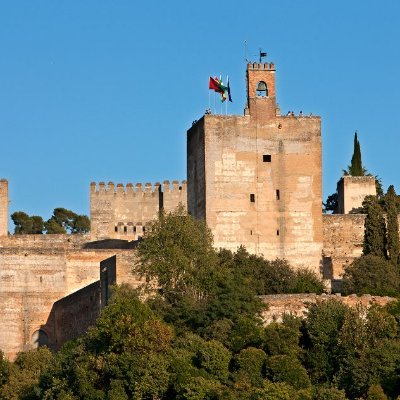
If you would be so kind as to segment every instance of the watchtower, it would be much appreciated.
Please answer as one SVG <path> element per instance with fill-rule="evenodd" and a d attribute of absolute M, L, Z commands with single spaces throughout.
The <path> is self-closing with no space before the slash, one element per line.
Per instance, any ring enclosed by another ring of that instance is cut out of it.
<path fill-rule="evenodd" d="M 0 237 L 3 236 L 7 236 L 8 234 L 8 181 L 5 179 L 0 179 Z"/>
<path fill-rule="evenodd" d="M 244 113 L 247 113 L 257 120 L 268 120 L 276 116 L 277 108 L 275 92 L 275 67 L 273 63 L 255 63 L 251 64 L 248 64 L 246 73 L 247 79 L 247 107 Z"/>
<path fill-rule="evenodd" d="M 213 233 L 215 246 L 235 250 L 242 244 L 252 253 L 260 254 L 269 259 L 286 258 L 295 266 L 312 268 L 319 272 L 322 248 L 322 183 L 321 128 L 320 117 L 292 113 L 282 116 L 276 101 L 275 68 L 274 63 L 249 63 L 247 67 L 247 103 L 243 116 L 207 114 L 188 130 L 187 146 L 188 210 L 195 217 L 205 219 Z"/>

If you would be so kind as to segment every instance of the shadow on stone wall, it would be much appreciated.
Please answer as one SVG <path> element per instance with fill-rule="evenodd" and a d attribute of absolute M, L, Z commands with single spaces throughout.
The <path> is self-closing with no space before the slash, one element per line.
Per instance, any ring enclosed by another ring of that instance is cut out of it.
<path fill-rule="evenodd" d="M 105 240 L 101 240 L 85 243 L 83 246 L 84 249 L 133 249 L 137 247 L 140 241 L 140 238 L 139 240 L 131 241 L 119 239 L 103 239 Z"/>
<path fill-rule="evenodd" d="M 76 338 L 85 333 L 90 326 L 94 325 L 101 311 L 108 303 L 110 291 L 110 287 L 116 283 L 116 255 L 100 262 L 99 280 L 59 300 L 53 304 L 51 311 L 45 325 L 41 326 L 39 333 L 34 345 L 38 347 L 46 345 L 53 350 L 59 349 L 65 342 Z"/>

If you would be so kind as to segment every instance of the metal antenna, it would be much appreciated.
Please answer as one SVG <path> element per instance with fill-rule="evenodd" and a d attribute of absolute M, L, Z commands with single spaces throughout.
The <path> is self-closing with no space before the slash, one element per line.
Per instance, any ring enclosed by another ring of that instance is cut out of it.
<path fill-rule="evenodd" d="M 248 63 L 249 61 L 247 58 L 247 40 L 244 40 L 244 54 L 245 62 Z"/>

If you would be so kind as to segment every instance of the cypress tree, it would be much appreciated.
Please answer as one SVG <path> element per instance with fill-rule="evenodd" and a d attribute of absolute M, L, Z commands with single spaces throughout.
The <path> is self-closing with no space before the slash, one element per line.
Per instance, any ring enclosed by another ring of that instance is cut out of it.
<path fill-rule="evenodd" d="M 385 259 L 387 254 L 386 247 L 386 225 L 382 209 L 377 200 L 376 196 L 368 196 L 362 206 L 366 209 L 367 213 L 365 221 L 364 240 L 363 245 L 363 254 L 366 255 L 371 254 Z"/>
<path fill-rule="evenodd" d="M 362 165 L 361 148 L 358 139 L 356 130 L 354 137 L 354 146 L 353 155 L 351 160 L 351 164 L 348 168 L 349 175 L 356 176 L 363 176 L 365 175 L 365 171 Z"/>
<path fill-rule="evenodd" d="M 389 186 L 389 187 L 384 199 L 385 209 L 387 216 L 387 247 L 389 259 L 396 265 L 398 260 L 400 250 L 399 235 L 398 217 L 397 214 L 397 196 L 393 185 Z"/>

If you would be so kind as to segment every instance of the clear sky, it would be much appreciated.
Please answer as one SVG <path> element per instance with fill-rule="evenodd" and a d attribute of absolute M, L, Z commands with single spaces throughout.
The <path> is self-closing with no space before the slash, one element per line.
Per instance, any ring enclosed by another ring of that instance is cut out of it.
<path fill-rule="evenodd" d="M 259 47 L 268 52 L 267 61 L 274 61 L 277 69 L 277 97 L 283 114 L 290 110 L 321 115 L 323 144 L 323 198 L 334 191 L 342 170 L 349 164 L 352 152 L 354 130 L 359 132 L 364 164 L 370 172 L 382 178 L 385 188 L 393 183 L 399 193 L 400 71 L 400 2 L 396 0 L 374 1 L 368 0 L 304 1 L 300 0 L 202 1 L 66 0 L 0 1 L 0 176 L 9 179 L 11 212 L 19 210 L 49 218 L 54 207 L 65 207 L 80 213 L 89 213 L 89 185 L 91 181 L 152 182 L 186 178 L 186 132 L 193 120 L 201 117 L 208 104 L 208 75 L 229 75 L 234 103 L 229 107 L 229 113 L 242 114 L 245 103 L 245 80 L 244 41 L 248 41 L 248 58 L 255 60 Z"/>

